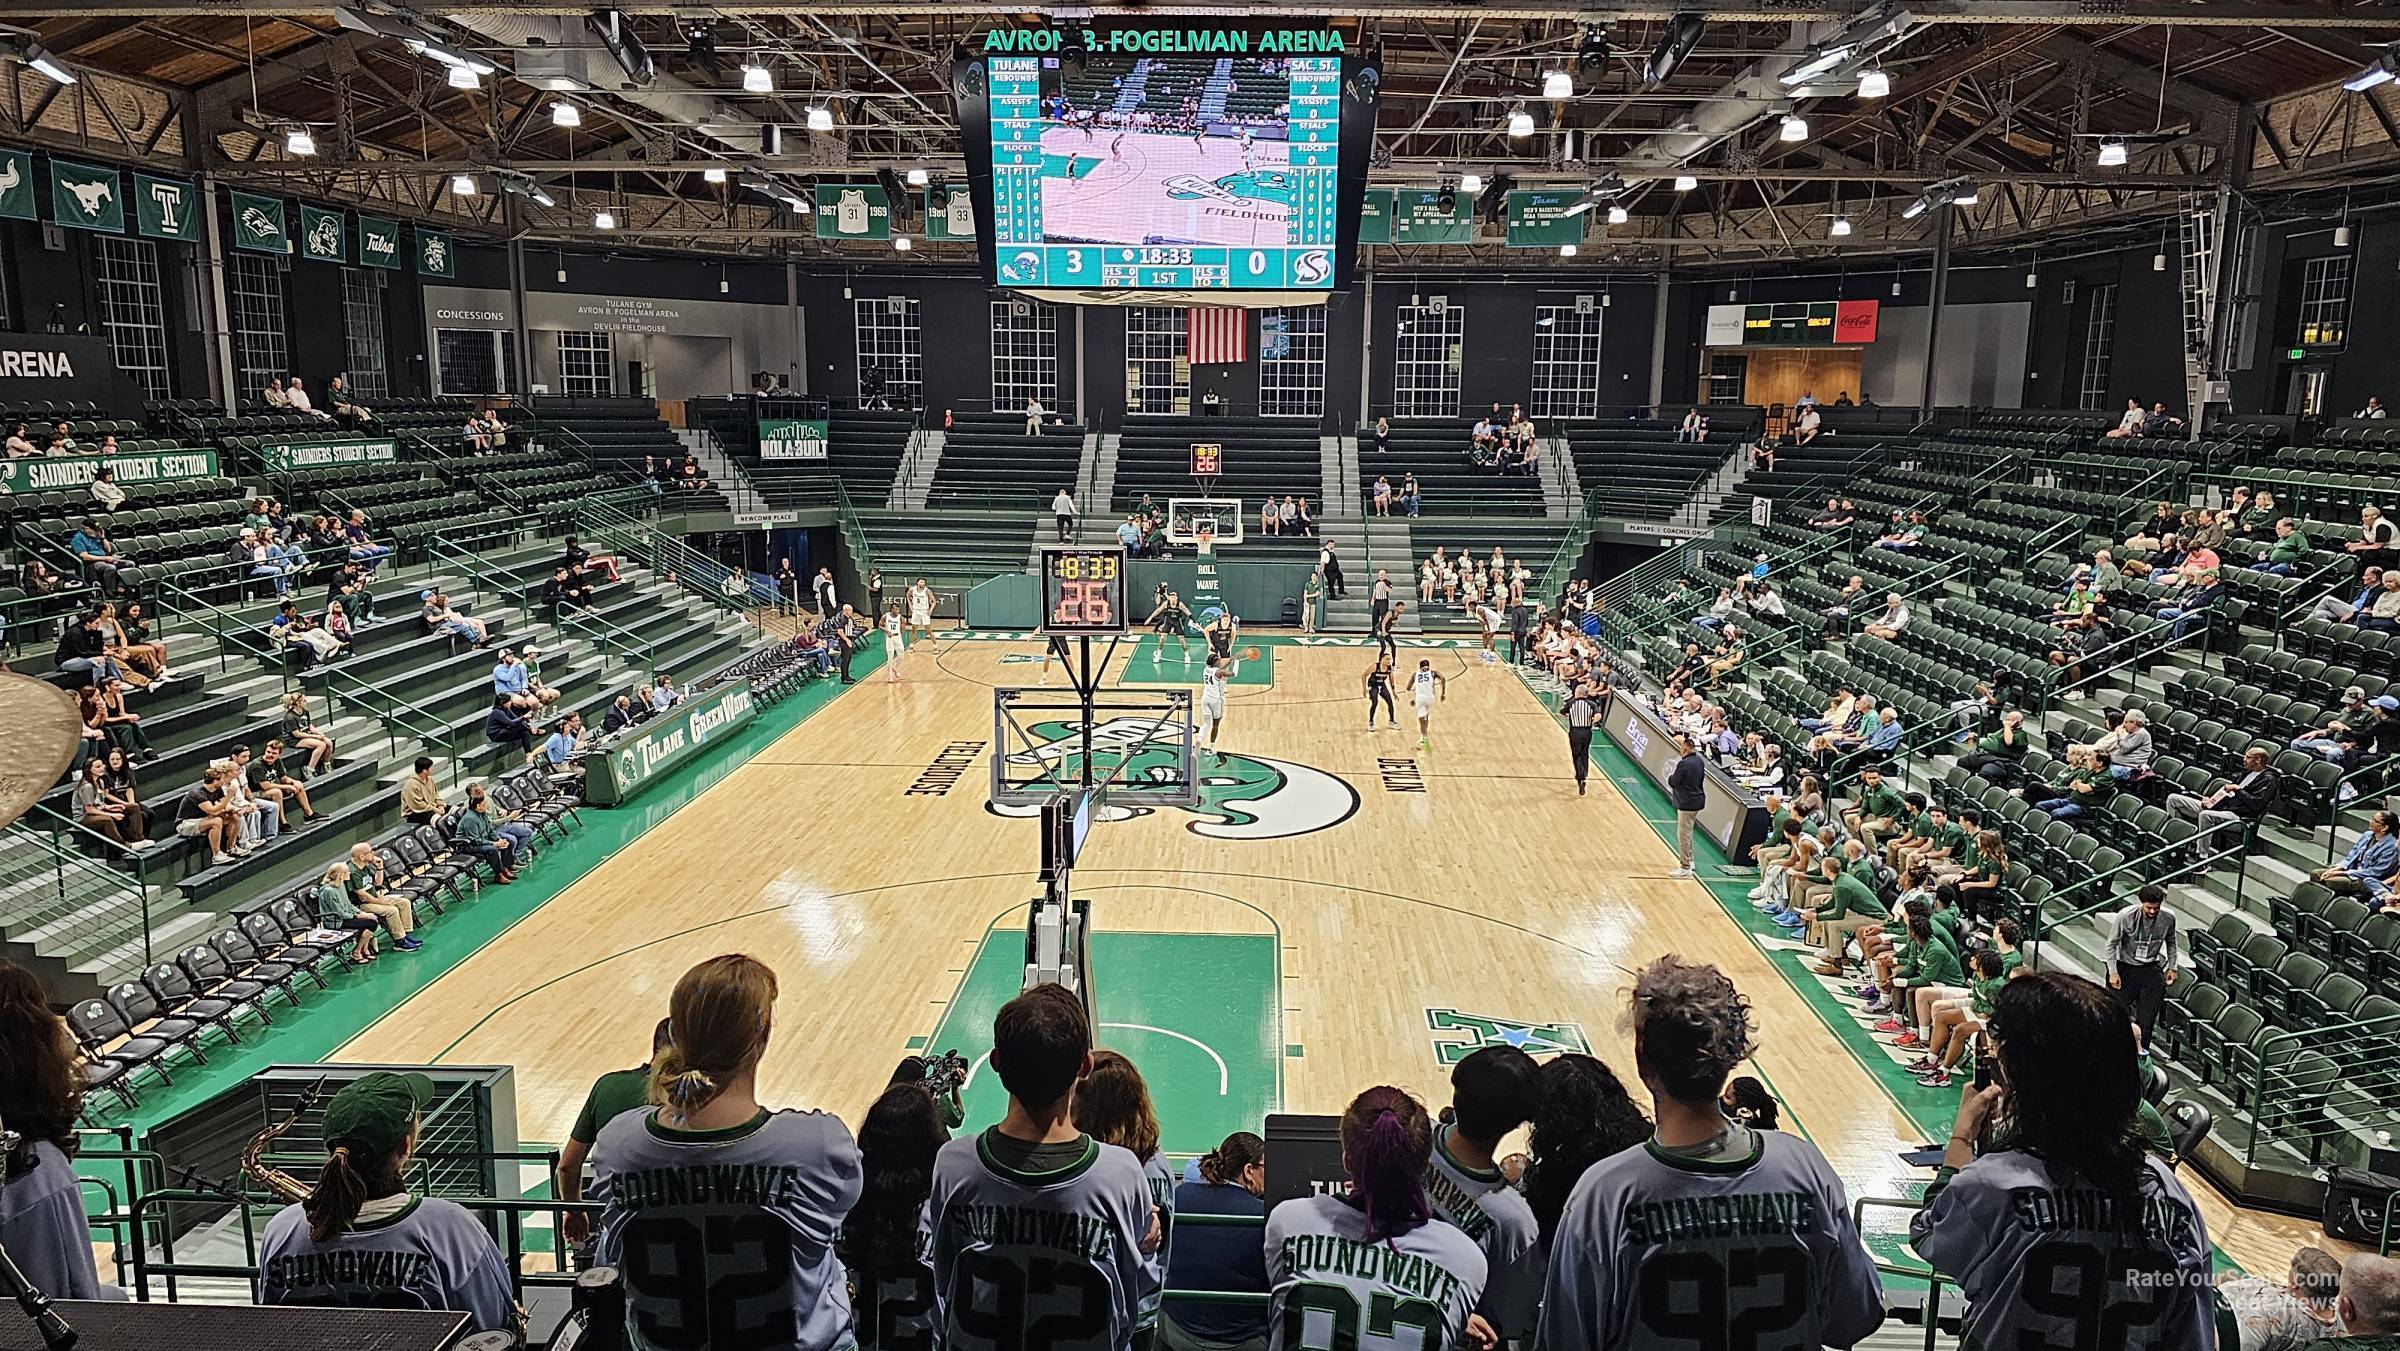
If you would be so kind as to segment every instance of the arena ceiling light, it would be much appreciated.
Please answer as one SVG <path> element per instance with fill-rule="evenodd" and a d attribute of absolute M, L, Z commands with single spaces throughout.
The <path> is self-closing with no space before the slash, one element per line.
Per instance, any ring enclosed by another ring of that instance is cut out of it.
<path fill-rule="evenodd" d="M 927 186 L 930 180 L 928 172 L 922 167 L 908 169 L 905 178 L 906 183 L 912 187 L 922 188 Z"/>
<path fill-rule="evenodd" d="M 602 230 L 614 230 L 617 226 L 617 220 L 614 214 L 606 208 L 601 208 L 595 211 L 593 222 L 594 228 Z"/>
<path fill-rule="evenodd" d="M 31 31 L 19 29 L 0 29 L 0 59 L 24 66 L 63 86 L 78 84 L 78 78 L 52 53 L 41 44 Z"/>
<path fill-rule="evenodd" d="M 1673 186 L 1677 192 L 1686 192 L 1694 190 L 1698 187 L 1698 179 L 1690 175 L 1679 175 L 1674 179 Z"/>
<path fill-rule="evenodd" d="M 1787 113 L 1780 120 L 1778 138 L 1783 143 L 1794 143 L 1806 141 L 1809 133 L 1809 127 L 1805 118 L 1796 113 Z"/>
<path fill-rule="evenodd" d="M 1962 182 L 1951 187 L 1948 191 L 1948 199 L 1952 204 L 1968 206 L 1977 204 L 1979 200 L 1979 189 L 1975 184 Z"/>
<path fill-rule="evenodd" d="M 2128 161 L 2127 143 L 2120 139 L 2104 139 L 2099 145 L 2096 162 L 2099 166 L 2106 167 L 2124 166 Z"/>
<path fill-rule="evenodd" d="M 1578 255 L 1579 250 L 1577 245 L 1569 243 L 1560 245 L 1559 254 L 1562 258 L 1572 258 Z"/>
<path fill-rule="evenodd" d="M 1506 120 L 1506 134 L 1512 138 L 1522 138 L 1532 135 L 1535 129 L 1534 119 L 1524 105 L 1520 103 L 1512 108 Z"/>
<path fill-rule="evenodd" d="M 743 170 L 739 183 L 743 188 L 774 200 L 796 211 L 806 212 L 809 208 L 806 197 L 795 187 L 772 174 L 753 170 Z"/>
<path fill-rule="evenodd" d="M 1843 215 L 1838 215 L 1833 217 L 1829 230 L 1829 235 L 1833 237 L 1846 237 L 1852 233 L 1852 224 L 1849 218 Z"/>
<path fill-rule="evenodd" d="M 479 189 L 474 176 L 464 173 L 453 174 L 450 180 L 450 191 L 454 196 L 467 197 L 478 195 Z"/>
<path fill-rule="evenodd" d="M 712 184 L 724 184 L 727 180 L 727 171 L 721 167 L 711 166 L 703 170 L 703 178 L 705 182 Z"/>
<path fill-rule="evenodd" d="M 835 129 L 835 118 L 831 107 L 824 104 L 816 104 L 808 109 L 806 120 L 807 129 L 812 132 L 829 132 Z"/>
<path fill-rule="evenodd" d="M 1933 203 L 1928 197 L 1920 196 L 1912 201 L 1909 205 L 1902 210 L 1901 217 L 1905 220 L 1912 220 L 1926 213 L 1931 207 Z"/>
<path fill-rule="evenodd" d="M 286 128 L 284 132 L 284 150 L 289 155 L 297 157 L 308 157 L 316 154 L 316 147 L 310 130 L 304 126 L 295 125 Z"/>
<path fill-rule="evenodd" d="M 906 252 L 913 250 L 913 241 L 909 236 L 903 235 L 893 237 L 892 245 L 895 251 Z"/>
<path fill-rule="evenodd" d="M 497 176 L 499 187 L 505 195 L 523 197 L 545 207 L 554 206 L 556 200 L 529 175 L 520 172 L 503 170 Z"/>
<path fill-rule="evenodd" d="M 339 27 L 391 39 L 400 43 L 412 54 L 453 69 L 464 68 L 479 76 L 494 73 L 498 68 L 491 62 L 475 55 L 414 22 L 401 16 L 381 14 L 338 6 L 333 12 Z"/>
<path fill-rule="evenodd" d="M 1458 185 L 1461 190 L 1471 194 L 1478 194 L 1482 191 L 1484 184 L 1482 177 L 1477 173 L 1470 171 L 1462 174 Z"/>
<path fill-rule="evenodd" d="M 1545 99 L 1560 100 L 1571 98 L 1575 92 L 1573 76 L 1565 69 L 1554 69 L 1546 72 L 1543 78 L 1542 94 Z"/>
<path fill-rule="evenodd" d="M 1890 92 L 1890 80 L 1888 74 L 1878 67 L 1871 67 L 1860 74 L 1858 92 L 1859 97 L 1867 99 L 1880 99 L 1888 96 Z"/>
<path fill-rule="evenodd" d="M 1573 217 L 1581 215 L 1600 206 L 1610 204 L 1626 190 L 1626 184 L 1622 177 L 1612 172 L 1595 181 L 1586 188 L 1580 199 L 1562 212 L 1561 217 Z"/>
<path fill-rule="evenodd" d="M 2388 47 L 2371 62 L 2343 83 L 2343 89 L 2352 92 L 2362 92 L 2393 81 L 2400 73 L 2400 47 Z"/>
<path fill-rule="evenodd" d="M 1581 31 L 1574 59 L 1575 68 L 1578 74 L 1594 77 L 1604 74 L 1611 53 L 1610 34 L 1607 28 L 1591 28 Z"/>
<path fill-rule="evenodd" d="M 1856 49 L 1850 44 L 1837 44 L 1820 49 L 1805 59 L 1781 73 L 1779 80 L 1787 86 L 1801 85 L 1833 71 L 1852 56 Z"/>
<path fill-rule="evenodd" d="M 481 75 L 471 67 L 464 65 L 451 65 L 446 68 L 446 82 L 450 88 L 465 90 L 479 89 L 481 82 Z"/>
<path fill-rule="evenodd" d="M 1608 209 L 1607 220 L 1610 225 L 1621 225 L 1627 223 L 1629 219 L 1629 212 L 1623 205 L 1613 205 Z"/>
<path fill-rule="evenodd" d="M 564 100 L 557 100 L 551 106 L 551 122 L 554 127 L 563 128 L 576 128 L 581 126 L 582 121 L 579 109 L 574 105 Z"/>
<path fill-rule="evenodd" d="M 1647 84 L 1654 87 L 1665 83 L 1676 71 L 1701 39 L 1705 30 L 1705 16 L 1697 12 L 1677 13 L 1668 23 L 1664 34 L 1646 62 L 1644 72 Z"/>
<path fill-rule="evenodd" d="M 774 92 L 775 85 L 771 70 L 764 64 L 745 63 L 741 68 L 742 72 L 741 86 L 745 93 L 764 94 Z"/>

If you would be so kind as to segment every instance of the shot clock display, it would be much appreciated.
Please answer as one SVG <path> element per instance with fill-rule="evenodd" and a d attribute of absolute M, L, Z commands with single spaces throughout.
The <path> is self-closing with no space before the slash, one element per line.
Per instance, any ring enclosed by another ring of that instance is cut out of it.
<path fill-rule="evenodd" d="M 1042 612 L 1041 633 L 1062 636 L 1114 636 L 1128 631 L 1124 548 L 1052 547 L 1043 549 L 1040 575 Z"/>

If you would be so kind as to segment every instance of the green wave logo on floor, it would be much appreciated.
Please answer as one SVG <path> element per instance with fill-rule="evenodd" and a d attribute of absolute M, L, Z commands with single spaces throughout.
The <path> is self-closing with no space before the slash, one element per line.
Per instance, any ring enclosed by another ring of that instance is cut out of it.
<path fill-rule="evenodd" d="M 1163 182 L 1169 198 L 1177 200 L 1210 199 L 1228 201 L 1247 199 L 1289 204 L 1291 196 L 1291 180 L 1286 172 L 1271 170 L 1253 170 L 1224 175 L 1212 181 L 1191 175 L 1173 175 Z"/>
<path fill-rule="evenodd" d="M 1194 767 L 1200 780 L 1200 806 L 1190 809 L 1112 803 L 1103 809 L 1101 820 L 1128 820 L 1166 810 L 1188 810 L 1194 818 L 1185 828 L 1204 837 L 1233 840 L 1279 839 L 1316 832 L 1341 824 L 1359 809 L 1360 795 L 1346 781 L 1321 769 L 1282 760 L 1229 752 L 1221 764 L 1203 748 Z M 1167 782 L 1175 766 L 1177 733 L 1150 718 L 1117 718 L 1093 725 L 1096 774 L 1118 772 L 1120 781 Z M 1030 730 L 1043 744 L 1010 754 L 1011 764 L 1048 763 L 1061 783 L 1073 783 L 1081 775 L 1081 725 L 1070 720 L 1036 723 Z M 1040 808 L 987 804 L 987 811 L 1010 817 L 1038 817 Z"/>

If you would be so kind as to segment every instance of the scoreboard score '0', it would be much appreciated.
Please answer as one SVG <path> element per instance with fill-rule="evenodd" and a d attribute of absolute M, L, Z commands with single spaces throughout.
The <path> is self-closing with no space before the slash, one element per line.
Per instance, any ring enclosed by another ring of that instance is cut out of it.
<path fill-rule="evenodd" d="M 1112 636 L 1127 633 L 1126 552 L 1122 547 L 1044 547 L 1040 567 L 1041 633 L 1059 636 Z"/>

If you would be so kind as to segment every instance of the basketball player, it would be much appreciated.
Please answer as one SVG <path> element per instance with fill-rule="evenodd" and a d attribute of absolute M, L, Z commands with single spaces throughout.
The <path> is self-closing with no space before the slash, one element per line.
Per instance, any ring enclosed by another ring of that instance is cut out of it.
<path fill-rule="evenodd" d="M 1300 1351 L 1311 1345 L 1337 1346 L 1343 1351 L 1396 1351 L 1403 1347 L 1490 1347 L 1493 1331 L 1474 1311 L 1486 1285 L 1487 1262 L 1472 1240 L 1449 1222 L 1433 1217 L 1423 1186 L 1432 1143 L 1431 1122 L 1423 1106 L 1398 1087 L 1379 1086 L 1359 1094 L 1343 1113 L 1339 1127 L 1342 1161 L 1350 1180 L 1348 1195 L 1307 1195 L 1277 1204 L 1267 1217 L 1265 1244 L 1268 1282 L 1272 1292 L 1269 1351 Z"/>
<path fill-rule="evenodd" d="M 2098 1328 L 2098 1344 L 2125 1351 L 2209 1347 L 2214 1328 L 2209 1246 L 2203 1219 L 2170 1164 L 2143 1150 L 2136 1125 L 2142 1092 L 2133 1027 L 2123 1002 L 2093 982 L 2059 972 L 2021 972 L 1996 993 L 1986 1031 L 1998 1057 L 1996 1081 L 1964 1098 L 1924 1209 L 1911 1222 L 1911 1243 L 1934 1268 L 1958 1280 L 1972 1310 L 1963 1339 L 1985 1347 L 2069 1345 Z M 2011 1126 L 2005 1147 L 1978 1148 L 1995 1116 Z"/>
<path fill-rule="evenodd" d="M 1162 660 L 1164 638 L 1171 636 L 1177 641 L 1179 656 L 1183 664 L 1189 664 L 1190 657 L 1185 633 L 1190 624 L 1190 611 L 1180 600 L 1179 594 L 1169 589 L 1148 620 L 1161 640 L 1153 654 L 1154 665 Z"/>
<path fill-rule="evenodd" d="M 1080 155 L 1078 151 L 1071 151 L 1067 158 L 1065 175 L 1070 185 L 1074 184 L 1077 178 L 1077 172 Z"/>
<path fill-rule="evenodd" d="M 1625 1021 L 1634 1036 L 1636 1065 L 1654 1103 L 1655 1131 L 1646 1147 L 1625 1150 L 1593 1165 L 1576 1185 L 1556 1228 L 1535 1347 L 1540 1351 L 1588 1351 L 1599 1346 L 1644 1351 L 1732 1345 L 1763 1332 L 1777 1345 L 1851 1347 L 1882 1323 L 1885 1313 L 1879 1279 L 1852 1223 L 1842 1184 L 1815 1146 L 1793 1135 L 1755 1129 L 1727 1118 L 1719 1101 L 1730 1073 L 1753 1049 L 1749 1004 L 1717 969 L 1668 955 L 1638 975 Z"/>
<path fill-rule="evenodd" d="M 1512 1187 L 1495 1160 L 1500 1141 L 1534 1117 L 1542 1101 L 1540 1066 L 1522 1049 L 1503 1045 L 1483 1047 L 1462 1058 L 1451 1074 L 1452 1104 L 1449 1123 L 1437 1127 L 1424 1187 L 1435 1218 L 1457 1225 L 1479 1247 L 1487 1262 L 1487 1287 L 1477 1309 L 1505 1340 L 1530 1336 L 1543 1278 L 1543 1263 L 1536 1251 L 1538 1221 L 1522 1193 Z"/>
<path fill-rule="evenodd" d="M 1429 659 L 1421 658 L 1417 669 L 1411 678 L 1415 714 L 1420 730 L 1419 750 L 1430 749 L 1430 721 L 1437 691 L 1441 700 L 1446 701 L 1446 678 L 1433 670 Z"/>
<path fill-rule="evenodd" d="M 901 659 L 905 657 L 907 649 L 904 630 L 905 626 L 897 601 L 889 604 L 882 618 L 886 649 L 887 683 L 897 683 L 901 678 L 899 671 Z"/>
<path fill-rule="evenodd" d="M 1227 610 L 1212 606 L 1204 633 L 1210 652 L 1222 660 L 1230 662 L 1232 657 L 1232 645 L 1238 633 L 1238 619 Z"/>
<path fill-rule="evenodd" d="M 420 1115 L 436 1090 L 424 1075 L 374 1072 L 339 1089 L 324 1109 L 323 1132 L 331 1154 L 309 1198 L 285 1207 L 270 1223 L 260 1243 L 260 1304 L 450 1310 L 471 1314 L 477 1331 L 518 1332 L 519 1319 L 504 1258 L 483 1223 L 450 1199 L 411 1196 L 402 1180 L 418 1137 Z"/>
<path fill-rule="evenodd" d="M 748 956 L 714 956 L 686 971 L 670 995 L 670 1043 L 652 1062 L 649 1098 L 663 1105 L 621 1114 L 603 1128 L 593 1151 L 594 1199 L 604 1202 L 598 1260 L 623 1272 L 629 1330 L 636 1345 L 835 1351 L 850 1344 L 852 1319 L 844 1270 L 832 1247 L 843 1220 L 862 1193 L 862 1158 L 846 1126 L 830 1113 L 765 1109 L 756 1096 L 757 1067 L 769 1044 L 778 985 L 773 970 Z"/>
<path fill-rule="evenodd" d="M 1120 161 L 1125 139 L 1125 133 L 1120 131 L 1112 139 L 1109 150 L 1109 157 L 1112 162 Z"/>
<path fill-rule="evenodd" d="M 1374 715 L 1378 701 L 1384 706 L 1391 727 L 1397 729 L 1398 724 L 1392 689 L 1393 673 L 1392 657 L 1379 653 L 1374 664 L 1366 674 L 1365 687 L 1369 703 L 1369 732 L 1375 729 Z"/>
<path fill-rule="evenodd" d="M 930 638 L 934 595 L 924 578 L 920 577 L 907 590 L 909 625 L 920 639 Z"/>
<path fill-rule="evenodd" d="M 1202 687 L 1198 710 L 1202 736 L 1220 766 L 1225 762 L 1224 754 L 1217 747 L 1217 738 L 1226 714 L 1226 683 L 1239 664 L 1212 651 L 1205 659 L 1201 680 Z"/>
<path fill-rule="evenodd" d="M 1405 602 L 1394 600 L 1378 616 L 1375 626 L 1375 632 L 1380 653 L 1396 663 L 1396 634 L 1400 616 L 1405 608 Z"/>
<path fill-rule="evenodd" d="M 1497 634 L 1503 619 L 1501 611 L 1485 600 L 1477 603 L 1473 610 L 1481 628 L 1481 645 L 1480 661 L 1487 665 L 1496 664 L 1498 659 L 1496 650 Z"/>
<path fill-rule="evenodd" d="M 1093 1066 L 1090 1028 L 1080 999 L 1059 984 L 1040 984 L 1009 1000 L 994 1018 L 990 1066 L 1009 1094 L 1001 1122 L 972 1138 L 953 1140 L 936 1156 L 928 1205 L 938 1342 L 947 1351 L 996 1351 L 1039 1343 L 1055 1351 L 1123 1351 L 1139 1324 L 1145 1255 L 1159 1248 L 1158 1224 L 1141 1164 L 1130 1150 L 1093 1140 L 1072 1123 L 1072 1091 Z"/>

